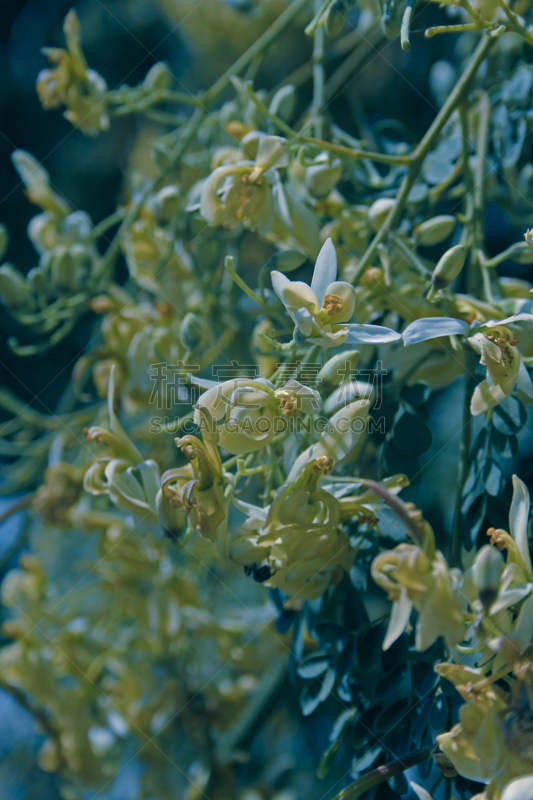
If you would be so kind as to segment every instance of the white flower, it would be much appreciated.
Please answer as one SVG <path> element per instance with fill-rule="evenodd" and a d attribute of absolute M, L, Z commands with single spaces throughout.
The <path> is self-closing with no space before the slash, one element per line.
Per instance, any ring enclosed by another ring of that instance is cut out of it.
<path fill-rule="evenodd" d="M 362 324 L 347 324 L 352 317 L 355 309 L 355 290 L 348 282 L 336 280 L 337 270 L 337 260 L 335 246 L 329 237 L 318 255 L 310 286 L 302 281 L 290 281 L 282 272 L 272 271 L 271 276 L 273 288 L 302 335 L 312 343 L 327 347 L 334 347 L 348 342 L 367 343 L 383 343 L 400 339 L 400 334 L 382 326 Z"/>
<path fill-rule="evenodd" d="M 533 398 L 533 386 L 528 373 L 521 360 L 520 354 L 516 346 L 519 340 L 517 336 L 504 323 L 520 321 L 520 319 L 529 319 L 531 315 L 520 314 L 501 321 L 490 323 L 484 326 L 482 331 L 476 333 L 467 339 L 468 343 L 481 356 L 480 363 L 487 368 L 486 379 L 477 386 L 472 397 L 471 408 L 472 415 L 479 415 L 503 402 L 514 390 L 516 385 L 527 398 Z"/>
<path fill-rule="evenodd" d="M 254 141 L 247 141 L 252 133 L 243 139 L 244 158 L 217 167 L 203 183 L 200 200 L 200 212 L 211 226 L 220 226 L 234 228 L 245 221 L 251 229 L 265 235 L 270 230 L 274 217 L 275 204 L 272 189 L 279 181 L 278 169 L 288 165 L 288 141 L 280 136 L 257 135 L 254 131 Z M 257 154 L 255 160 L 246 159 L 247 145 L 251 146 L 257 144 Z"/>
<path fill-rule="evenodd" d="M 321 410 L 321 400 L 318 392 L 292 379 L 277 390 L 269 380 L 260 378 L 254 379 L 238 378 L 219 383 L 206 381 L 192 380 L 207 390 L 198 400 L 195 422 L 201 426 L 200 409 L 206 409 L 217 426 L 220 446 L 229 453 L 239 455 L 255 451 L 269 444 L 275 435 L 283 429 L 280 422 L 283 417 L 291 417 L 296 410 L 307 414 Z"/>

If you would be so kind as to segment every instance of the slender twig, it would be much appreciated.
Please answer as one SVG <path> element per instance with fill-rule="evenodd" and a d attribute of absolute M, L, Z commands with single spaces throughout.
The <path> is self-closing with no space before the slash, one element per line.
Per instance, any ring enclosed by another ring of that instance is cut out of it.
<path fill-rule="evenodd" d="M 431 747 L 428 747 L 415 751 L 392 763 L 378 767 L 360 778 L 348 786 L 335 796 L 334 800 L 356 800 L 364 793 L 383 782 L 392 778 L 410 768 L 428 759 L 431 754 Z"/>
<path fill-rule="evenodd" d="M 395 203 L 388 216 L 361 259 L 353 279 L 353 283 L 357 283 L 377 253 L 378 245 L 386 239 L 390 230 L 394 228 L 399 220 L 410 191 L 422 168 L 424 161 L 452 114 L 464 98 L 477 71 L 485 59 L 489 50 L 495 41 L 484 34 L 463 74 L 452 91 L 428 130 L 410 157 L 409 168 L 400 186 Z"/>
<path fill-rule="evenodd" d="M 461 568 L 462 564 L 461 554 L 463 545 L 464 523 L 464 516 L 462 509 L 464 487 L 467 479 L 470 463 L 470 453 L 472 441 L 473 418 L 470 410 L 472 394 L 476 384 L 475 371 L 477 360 L 475 352 L 468 348 L 465 352 L 465 382 L 463 404 L 462 433 L 460 448 L 460 455 L 454 515 L 453 530 L 450 551 L 450 566 Z"/>

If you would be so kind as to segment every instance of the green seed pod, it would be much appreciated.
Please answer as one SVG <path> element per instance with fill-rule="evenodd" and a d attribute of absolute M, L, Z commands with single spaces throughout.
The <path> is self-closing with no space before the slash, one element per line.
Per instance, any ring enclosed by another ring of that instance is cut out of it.
<path fill-rule="evenodd" d="M 29 288 L 22 273 L 11 264 L 7 263 L 0 267 L 0 299 L 5 306 L 10 309 L 18 309 L 26 305 L 29 299 Z"/>
<path fill-rule="evenodd" d="M 354 350 L 339 353 L 328 360 L 317 375 L 318 379 L 333 386 L 337 386 L 350 377 L 351 373 L 356 367 L 359 357 L 359 351 Z"/>
<path fill-rule="evenodd" d="M 161 61 L 152 66 L 145 77 L 143 83 L 143 88 L 149 91 L 167 89 L 172 85 L 172 75 L 170 69 L 170 67 L 167 62 Z"/>
<path fill-rule="evenodd" d="M 477 589 L 480 601 L 487 613 L 495 600 L 498 594 L 500 580 L 504 567 L 503 559 L 500 552 L 497 548 L 490 545 L 485 545 L 477 553 L 473 568 L 473 576 L 475 585 Z"/>
<path fill-rule="evenodd" d="M 446 239 L 453 231 L 457 222 L 455 217 L 448 215 L 441 215 L 425 221 L 416 227 L 415 226 L 414 232 L 417 238 L 417 244 L 425 246 L 431 246 L 439 243 Z"/>
<path fill-rule="evenodd" d="M 294 271 L 304 263 L 307 257 L 299 251 L 291 249 L 279 251 L 272 256 L 267 263 L 267 266 L 272 270 L 276 269 L 277 270 L 286 273 Z"/>
<path fill-rule="evenodd" d="M 157 218 L 163 222 L 168 222 L 178 213 L 180 206 L 180 192 L 178 187 L 174 185 L 170 185 L 162 188 L 152 199 L 152 207 Z"/>
<path fill-rule="evenodd" d="M 346 20 L 346 7 L 343 0 L 333 0 L 329 5 L 324 16 L 324 27 L 328 36 L 333 37 L 339 35 L 344 28 Z"/>
<path fill-rule="evenodd" d="M 516 244 L 511 248 L 510 257 L 512 260 L 520 264 L 528 265 L 533 263 L 533 250 L 527 242 L 521 242 Z"/>
<path fill-rule="evenodd" d="M 180 337 L 184 345 L 189 349 L 193 349 L 200 344 L 202 337 L 201 322 L 197 315 L 189 311 L 182 320 L 180 327 Z"/>
<path fill-rule="evenodd" d="M 368 217 L 372 230 L 376 232 L 378 231 L 387 218 L 390 211 L 395 204 L 395 200 L 392 198 L 380 198 L 371 205 L 368 212 Z"/>
<path fill-rule="evenodd" d="M 439 290 L 449 285 L 459 274 L 464 266 L 466 255 L 466 249 L 464 245 L 459 244 L 446 251 L 440 259 L 432 275 L 432 283 L 435 290 Z"/>
<path fill-rule="evenodd" d="M 291 118 L 294 111 L 296 99 L 294 85 L 288 85 L 279 89 L 275 94 L 269 106 L 269 111 L 287 122 Z"/>
<path fill-rule="evenodd" d="M 333 162 L 320 163 L 309 167 L 306 171 L 305 184 L 311 194 L 318 199 L 322 199 L 328 196 L 339 180 L 342 174 L 342 164 L 338 158 Z"/>
<path fill-rule="evenodd" d="M 0 223 L 0 258 L 2 258 L 6 252 L 9 244 L 9 236 L 6 226 Z"/>

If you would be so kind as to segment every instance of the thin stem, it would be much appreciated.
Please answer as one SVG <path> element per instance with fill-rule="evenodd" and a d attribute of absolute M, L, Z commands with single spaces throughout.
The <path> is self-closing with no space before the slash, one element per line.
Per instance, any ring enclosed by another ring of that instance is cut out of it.
<path fill-rule="evenodd" d="M 530 27 L 525 26 L 522 19 L 512 11 L 504 0 L 497 0 L 504 11 L 508 18 L 510 23 L 510 28 L 523 37 L 529 44 L 533 44 L 533 33 Z"/>
<path fill-rule="evenodd" d="M 449 119 L 468 91 L 472 80 L 495 40 L 484 34 L 465 71 L 457 83 L 435 119 L 410 158 L 409 169 L 401 184 L 394 205 L 385 221 L 362 257 L 352 283 L 357 283 L 373 259 L 377 251 L 378 245 L 386 239 L 390 231 L 395 227 L 399 220 L 410 191 L 423 166 L 424 161 Z"/>
<path fill-rule="evenodd" d="M 294 0 L 279 16 L 275 21 L 236 61 L 213 85 L 204 96 L 203 101 L 207 106 L 220 96 L 229 85 L 233 76 L 239 73 L 243 70 L 254 60 L 256 56 L 271 44 L 277 37 L 295 18 L 304 8 L 308 4 L 308 0 Z"/>
<path fill-rule="evenodd" d="M 400 156 L 365 151 L 326 141 L 320 138 L 306 136 L 290 127 L 286 122 L 270 111 L 263 101 L 257 96 L 253 89 L 252 85 L 248 83 L 246 86 L 246 91 L 248 95 L 261 112 L 277 126 L 279 130 L 292 140 L 310 144 L 322 150 L 328 150 L 337 154 L 358 160 L 365 159 L 391 165 L 400 166 L 407 166 L 410 162 L 410 156 L 406 155 Z"/>
<path fill-rule="evenodd" d="M 389 764 L 378 767 L 360 778 L 348 786 L 335 796 L 334 800 L 356 800 L 364 793 L 383 782 L 392 778 L 410 768 L 428 759 L 431 754 L 431 747 L 427 747 L 413 752 L 396 761 Z"/>
<path fill-rule="evenodd" d="M 411 264 L 424 278 L 430 277 L 432 273 L 420 260 L 414 251 L 398 236 L 394 233 L 390 234 L 391 241 L 396 248 L 407 262 Z"/>
<path fill-rule="evenodd" d="M 227 256 L 225 260 L 225 267 L 235 283 L 255 302 L 270 316 L 276 318 L 284 324 L 286 322 L 255 293 L 235 271 L 232 265 L 233 257 Z"/>
<path fill-rule="evenodd" d="M 464 515 L 462 511 L 463 493 L 470 465 L 470 455 L 472 440 L 473 419 L 470 408 L 472 394 L 476 384 L 475 373 L 477 358 L 474 351 L 468 348 L 465 352 L 465 382 L 463 403 L 462 430 L 462 435 L 460 447 L 460 456 L 456 494 L 452 539 L 450 551 L 450 566 L 461 568 L 462 564 L 461 556 L 463 543 L 464 523 Z"/>
<path fill-rule="evenodd" d="M 314 130 L 316 138 L 322 138 L 323 134 L 324 120 L 322 115 L 322 111 L 325 103 L 325 71 L 324 67 L 325 47 L 325 30 L 320 24 L 314 28 L 313 37 L 314 42 L 312 59 L 313 65 L 313 98 L 311 108 L 311 117 L 314 121 Z M 320 12 L 321 0 L 314 0 L 314 7 L 315 13 Z"/>

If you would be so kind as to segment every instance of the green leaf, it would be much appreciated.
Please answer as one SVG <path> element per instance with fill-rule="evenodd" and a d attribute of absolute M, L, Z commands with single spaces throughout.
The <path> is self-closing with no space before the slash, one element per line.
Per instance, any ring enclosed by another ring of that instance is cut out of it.
<path fill-rule="evenodd" d="M 406 712 L 408 711 L 410 704 L 410 700 L 406 698 L 399 701 L 390 707 L 382 711 L 375 720 L 375 730 L 379 733 L 387 732 L 393 729 L 403 720 L 407 720 Z"/>
<path fill-rule="evenodd" d="M 527 420 L 527 411 L 521 402 L 516 397 L 509 397 L 505 402 L 499 405 L 494 409 L 493 424 L 497 431 L 505 435 L 509 436 L 517 434 L 522 430 Z"/>
<path fill-rule="evenodd" d="M 427 402 L 431 394 L 431 390 L 428 384 L 422 381 L 411 385 L 403 387 L 400 394 L 402 400 L 406 403 L 414 407 L 418 407 Z"/>
<path fill-rule="evenodd" d="M 366 752 L 358 758 L 353 759 L 350 773 L 353 778 L 357 777 L 362 772 L 370 768 L 374 763 L 381 753 L 383 749 L 382 745 L 379 745 L 374 748 Z"/>
<path fill-rule="evenodd" d="M 378 661 L 380 657 L 384 631 L 381 624 L 370 629 L 358 638 L 357 653 L 359 667 L 364 671 L 371 669 L 374 664 Z"/>
<path fill-rule="evenodd" d="M 426 423 L 419 415 L 408 412 L 404 412 L 395 421 L 392 433 L 392 437 L 395 445 L 401 453 L 411 457 L 418 457 L 428 451 L 431 446 L 433 441 L 433 437 L 430 429 Z"/>
<path fill-rule="evenodd" d="M 300 705 L 303 716 L 308 716 L 314 712 L 318 706 L 328 698 L 335 684 L 335 672 L 330 668 L 326 673 L 322 681 L 304 687 L 300 697 Z"/>
<path fill-rule="evenodd" d="M 502 433 L 493 426 L 491 428 L 491 443 L 498 453 L 505 458 L 514 458 L 518 454 L 519 444 L 517 437 L 514 435 L 508 436 Z"/>
<path fill-rule="evenodd" d="M 325 672 L 329 666 L 329 659 L 322 653 L 315 653 L 304 658 L 297 668 L 297 673 L 302 679 L 307 680 L 316 678 Z"/>
<path fill-rule="evenodd" d="M 323 754 L 316 772 L 318 778 L 324 778 L 328 772 L 335 759 L 337 752 L 344 737 L 347 729 L 349 725 L 355 717 L 356 713 L 356 708 L 351 708 L 343 711 L 336 719 L 329 737 L 330 741 L 330 745 Z"/>
<path fill-rule="evenodd" d="M 498 463 L 492 459 L 488 459 L 483 469 L 483 481 L 486 492 L 492 496 L 498 496 L 504 491 L 506 483 L 504 474 Z"/>

